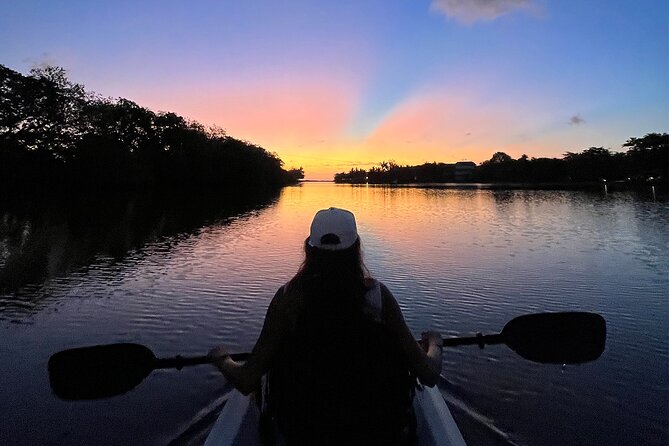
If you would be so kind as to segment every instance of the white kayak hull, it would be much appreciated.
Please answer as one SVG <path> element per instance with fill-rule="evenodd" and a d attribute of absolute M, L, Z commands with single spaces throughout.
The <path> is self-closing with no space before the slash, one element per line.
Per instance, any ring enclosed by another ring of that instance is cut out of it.
<path fill-rule="evenodd" d="M 205 442 L 205 446 L 252 446 L 261 445 L 258 428 L 260 416 L 259 409 L 251 397 L 243 395 L 234 389 L 229 399 L 226 403 Z M 467 446 L 442 396 L 437 387 L 432 388 L 424 387 L 420 390 L 417 390 L 413 401 L 417 422 L 418 446 Z"/>

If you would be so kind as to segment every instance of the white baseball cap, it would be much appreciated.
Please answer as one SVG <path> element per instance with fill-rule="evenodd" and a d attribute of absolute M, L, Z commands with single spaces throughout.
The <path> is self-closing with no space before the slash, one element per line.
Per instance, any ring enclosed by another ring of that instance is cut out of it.
<path fill-rule="evenodd" d="M 354 215 L 350 211 L 333 207 L 318 211 L 315 215 L 311 225 L 309 241 L 309 245 L 316 248 L 333 251 L 346 249 L 352 246 L 358 238 L 357 228 Z"/>

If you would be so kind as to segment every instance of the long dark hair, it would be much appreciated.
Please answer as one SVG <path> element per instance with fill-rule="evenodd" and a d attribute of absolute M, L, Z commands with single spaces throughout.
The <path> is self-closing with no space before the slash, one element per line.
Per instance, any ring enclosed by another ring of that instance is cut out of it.
<path fill-rule="evenodd" d="M 385 324 L 379 323 L 365 311 L 364 300 L 366 291 L 365 280 L 370 275 L 363 262 L 359 238 L 349 249 L 331 251 L 312 247 L 306 240 L 304 245 L 305 260 L 287 288 L 300 303 L 292 333 L 284 339 L 269 375 L 269 402 L 280 429 L 290 444 L 308 444 L 314 437 L 326 435 L 325 444 L 396 444 L 409 420 L 408 410 L 415 382 L 411 377 L 393 333 Z M 334 358 L 346 358 L 334 362 Z"/>
<path fill-rule="evenodd" d="M 344 315 L 362 306 L 364 296 L 367 290 L 365 283 L 365 278 L 369 277 L 369 272 L 363 262 L 361 245 L 359 237 L 350 248 L 332 251 L 310 246 L 308 237 L 304 242 L 305 259 L 298 271 L 288 285 L 289 289 L 296 289 L 302 294 L 305 306 L 311 310 L 320 310 Z"/>

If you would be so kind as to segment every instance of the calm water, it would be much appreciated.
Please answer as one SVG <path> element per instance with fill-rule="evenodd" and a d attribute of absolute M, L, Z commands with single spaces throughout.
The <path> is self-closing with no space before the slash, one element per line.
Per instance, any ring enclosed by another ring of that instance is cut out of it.
<path fill-rule="evenodd" d="M 511 317 L 530 312 L 571 310 L 596 311 L 608 322 L 607 349 L 598 361 L 577 366 L 548 366 L 526 362 L 504 347 L 464 347 L 445 351 L 442 390 L 472 444 L 565 445 L 666 445 L 669 440 L 669 305 L 669 205 L 626 195 L 606 195 L 552 191 L 499 191 L 305 184 L 249 205 L 215 202 L 210 213 L 192 205 L 185 211 L 163 206 L 149 212 L 146 204 L 133 202 L 111 208 L 54 210 L 0 209 L 0 327 L 3 339 L 0 355 L 0 444 L 184 444 L 210 424 L 230 388 L 211 366 L 153 372 L 140 386 L 126 395 L 99 401 L 63 402 L 50 393 L 46 365 L 50 355 L 62 349 L 101 343 L 136 342 L 146 344 L 159 356 L 204 354 L 213 346 L 223 342 L 234 351 L 250 351 L 261 327 L 266 307 L 275 290 L 297 270 L 302 258 L 301 247 L 315 210 L 334 205 L 350 209 L 356 214 L 368 268 L 394 292 L 414 333 L 430 327 L 449 335 L 499 331 Z"/>

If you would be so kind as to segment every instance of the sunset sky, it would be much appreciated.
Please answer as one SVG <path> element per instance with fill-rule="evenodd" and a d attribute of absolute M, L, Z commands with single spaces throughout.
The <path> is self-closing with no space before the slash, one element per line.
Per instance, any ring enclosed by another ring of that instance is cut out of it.
<path fill-rule="evenodd" d="M 399 164 L 488 160 L 496 150 L 514 156 L 560 156 L 564 153 L 601 145 L 617 151 L 628 137 L 669 131 L 669 2 L 665 0 L 613 1 L 484 0 L 194 1 L 59 1 L 3 0 L 0 18 L 0 63 L 25 74 L 32 66 L 47 63 L 66 67 L 71 79 L 105 96 L 124 97 L 156 111 L 172 111 L 202 123 L 219 125 L 233 136 L 254 142 L 279 155 L 289 168 L 303 166 L 309 179 L 330 179 L 335 172 L 368 167 L 392 158 Z"/>

